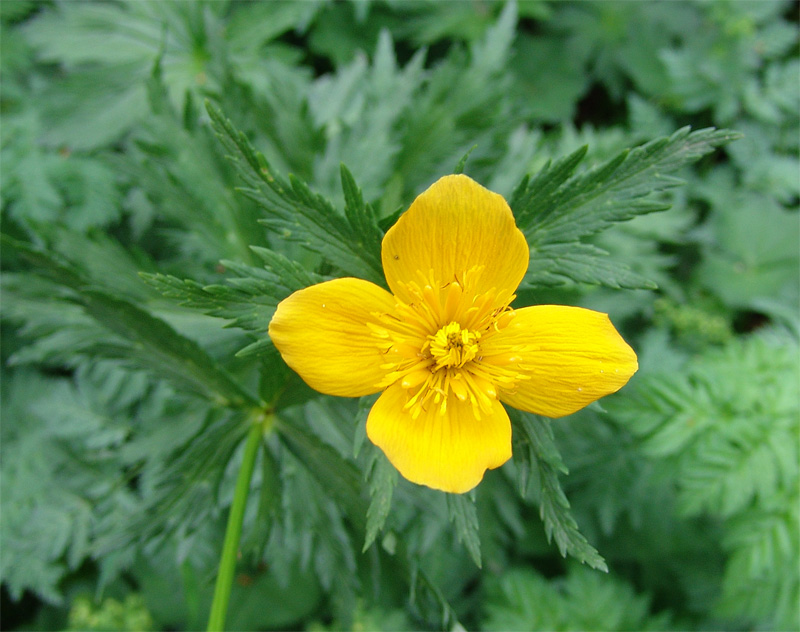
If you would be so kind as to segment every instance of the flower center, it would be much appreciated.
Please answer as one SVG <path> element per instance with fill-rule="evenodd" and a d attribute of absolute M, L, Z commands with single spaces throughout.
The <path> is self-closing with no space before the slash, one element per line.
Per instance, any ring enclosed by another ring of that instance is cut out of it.
<path fill-rule="evenodd" d="M 435 335 L 428 336 L 430 353 L 434 360 L 437 368 L 452 367 L 461 368 L 468 362 L 474 359 L 479 350 L 478 342 L 480 338 L 480 333 L 464 329 L 456 322 L 452 322 L 439 330 Z"/>
<path fill-rule="evenodd" d="M 479 292 L 471 280 L 471 272 L 467 271 L 450 282 L 440 283 L 420 275 L 422 283 L 409 282 L 405 288 L 412 301 L 407 303 L 398 299 L 394 313 L 374 314 L 379 322 L 369 325 L 385 360 L 386 377 L 377 385 L 383 388 L 398 384 L 408 392 L 405 408 L 416 419 L 423 411 L 438 410 L 439 414 L 445 414 L 448 403 L 458 400 L 469 403 L 476 418 L 491 411 L 497 396 L 497 388 L 512 389 L 522 379 L 527 379 L 520 371 L 520 358 L 514 351 L 498 344 L 495 336 L 513 320 L 513 311 L 508 306 L 514 295 L 494 290 Z M 487 348 L 491 350 L 492 356 L 484 356 Z"/>

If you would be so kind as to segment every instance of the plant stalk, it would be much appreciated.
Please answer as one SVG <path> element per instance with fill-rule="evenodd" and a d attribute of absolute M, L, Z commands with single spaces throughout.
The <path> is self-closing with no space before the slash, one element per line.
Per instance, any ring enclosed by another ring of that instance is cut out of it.
<path fill-rule="evenodd" d="M 251 427 L 247 436 L 242 464 L 238 476 L 227 525 L 210 614 L 207 628 L 208 632 L 223 632 L 234 576 L 246 504 L 255 463 L 264 427 L 263 423 L 254 422 Z"/>

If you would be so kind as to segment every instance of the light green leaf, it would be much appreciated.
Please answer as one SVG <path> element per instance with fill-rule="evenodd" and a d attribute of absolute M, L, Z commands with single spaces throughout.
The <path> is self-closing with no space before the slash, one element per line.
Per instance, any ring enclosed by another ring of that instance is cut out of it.
<path fill-rule="evenodd" d="M 167 376 L 203 397 L 211 397 L 217 404 L 232 407 L 255 406 L 259 402 L 244 389 L 212 358 L 196 343 L 180 334 L 167 323 L 128 301 L 108 293 L 107 289 L 94 283 L 70 264 L 49 253 L 3 235 L 3 244 L 37 267 L 39 272 L 49 276 L 75 293 L 73 299 L 98 323 L 118 336 L 117 341 L 101 341 L 95 351 L 103 355 L 126 358 L 157 373 Z"/>
<path fill-rule="evenodd" d="M 239 408 L 258 405 L 258 401 L 246 391 L 219 365 L 194 342 L 178 333 L 168 324 L 129 302 L 121 300 L 103 292 L 93 291 L 82 291 L 80 300 L 87 312 L 101 324 L 131 343 L 131 347 L 119 350 L 107 349 L 113 355 L 128 356 L 150 369 L 164 374 L 190 387 L 199 395 L 212 398 L 220 406 Z"/>

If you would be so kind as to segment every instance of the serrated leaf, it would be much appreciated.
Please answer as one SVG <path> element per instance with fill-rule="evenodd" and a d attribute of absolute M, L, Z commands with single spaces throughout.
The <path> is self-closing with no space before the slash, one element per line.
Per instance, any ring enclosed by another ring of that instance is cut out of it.
<path fill-rule="evenodd" d="M 201 396 L 214 398 L 219 404 L 235 407 L 258 405 L 258 401 L 237 384 L 227 372 L 196 343 L 180 334 L 167 323 L 128 301 L 111 295 L 103 289 L 99 289 L 70 264 L 45 251 L 39 250 L 22 242 L 3 236 L 3 243 L 17 252 L 20 256 L 36 266 L 38 270 L 75 292 L 73 299 L 97 322 L 121 338 L 124 344 L 108 344 L 95 350 L 98 354 L 126 358 L 179 382 Z"/>
<path fill-rule="evenodd" d="M 583 243 L 569 243 L 567 244 L 547 244 L 532 252 L 530 267 L 524 278 L 522 285 L 532 287 L 559 285 L 569 280 L 579 283 L 596 284 L 614 288 L 641 289 L 656 289 L 658 284 L 631 270 L 628 266 L 609 257 L 607 252 L 591 244 Z"/>
<path fill-rule="evenodd" d="M 720 349 L 712 349 L 678 372 L 652 373 L 634 387 L 624 405 L 615 405 L 615 415 L 640 438 L 643 451 L 648 457 L 667 463 L 675 476 L 678 505 L 687 515 L 713 514 L 725 518 L 741 514 L 755 505 L 766 503 L 782 490 L 796 487 L 799 474 L 797 442 L 789 438 L 798 435 L 797 403 L 800 368 L 797 362 L 797 341 L 786 336 L 773 342 L 759 336 L 733 342 Z"/>
<path fill-rule="evenodd" d="M 356 467 L 350 462 L 342 458 L 333 448 L 320 442 L 318 438 L 294 424 L 284 423 L 278 418 L 275 428 L 284 444 L 289 450 L 308 470 L 329 495 L 335 499 L 359 535 L 366 534 L 366 516 L 368 512 L 368 506 L 361 492 L 360 476 Z M 455 613 L 440 589 L 424 570 L 419 569 L 418 560 L 412 559 L 403 540 L 397 540 L 395 551 L 391 558 L 408 581 L 411 589 L 411 600 L 413 604 L 417 592 L 423 592 L 431 597 L 440 611 L 445 626 L 457 620 Z"/>
<path fill-rule="evenodd" d="M 372 251 L 380 252 L 382 238 L 383 234 L 377 223 L 375 214 L 370 205 L 364 203 L 362 193 L 350 172 L 345 165 L 341 163 L 341 182 L 345 200 L 345 215 L 353 229 L 360 237 L 359 246 Z"/>
<path fill-rule="evenodd" d="M 576 522 L 570 512 L 570 505 L 561 487 L 558 476 L 559 472 L 566 473 L 566 468 L 555 444 L 549 420 L 539 416 L 527 413 L 515 411 L 509 415 L 514 425 L 514 434 L 517 445 L 514 454 L 521 461 L 520 474 L 520 490 L 523 495 L 527 492 L 530 482 L 535 479 L 539 482 L 538 495 L 540 511 L 548 541 L 554 540 L 562 556 L 570 555 L 594 568 L 608 572 L 605 561 L 580 532 Z"/>
<path fill-rule="evenodd" d="M 272 341 L 268 337 L 262 337 L 262 338 L 244 347 L 237 352 L 235 357 L 242 358 L 269 356 L 276 350 Z"/>
<path fill-rule="evenodd" d="M 227 465 L 249 428 L 251 423 L 232 423 L 230 416 L 216 416 L 185 441 L 180 447 L 159 463 L 148 482 L 149 489 L 142 503 L 129 508 L 132 514 L 127 516 L 122 528 L 110 531 L 92 543 L 95 555 L 107 555 L 124 547 L 133 542 L 163 541 L 177 529 L 196 529 L 211 518 L 217 506 L 217 493 Z"/>
<path fill-rule="evenodd" d="M 165 296 L 177 300 L 182 305 L 198 309 L 209 315 L 230 320 L 229 326 L 261 333 L 266 331 L 277 304 L 291 293 L 322 281 L 322 278 L 307 271 L 302 266 L 271 250 L 259 247 L 252 247 L 252 251 L 266 263 L 265 268 L 258 268 L 234 261 L 224 260 L 220 263 L 225 269 L 239 276 L 226 278 L 226 285 L 218 284 L 204 286 L 190 279 L 182 280 L 166 274 L 140 274 L 142 278 Z M 259 354 L 265 350 L 260 347 L 269 343 L 260 341 L 240 351 L 243 355 Z"/>
<path fill-rule="evenodd" d="M 652 283 L 621 267 L 603 261 L 601 251 L 584 248 L 582 255 L 572 261 L 565 257 L 565 249 L 579 246 L 582 240 L 611 226 L 639 215 L 665 210 L 670 206 L 652 195 L 683 183 L 670 175 L 718 147 L 739 137 L 737 133 L 726 130 L 707 129 L 691 132 L 687 126 L 668 137 L 658 139 L 636 148 L 622 152 L 610 160 L 578 175 L 572 175 L 585 154 L 585 147 L 545 168 L 536 177 L 523 179 L 510 200 L 518 225 L 525 235 L 532 250 L 532 265 L 549 270 L 547 275 L 539 276 L 534 272 L 528 282 L 554 284 L 569 279 L 578 282 L 602 284 L 614 287 L 653 287 Z"/>
<path fill-rule="evenodd" d="M 459 541 L 464 543 L 472 559 L 478 568 L 482 567 L 478 517 L 474 497 L 468 494 L 446 494 L 449 517 L 450 521 L 454 524 Z"/>
<path fill-rule="evenodd" d="M 353 457 L 357 458 L 367 437 L 366 425 L 370 410 L 381 394 L 377 393 L 373 395 L 364 396 L 359 399 L 359 406 L 356 418 L 356 426 L 353 439 Z"/>
<path fill-rule="evenodd" d="M 398 480 L 398 472 L 378 448 L 373 448 L 368 473 L 371 500 L 367 512 L 365 541 L 362 549 L 363 553 L 369 548 L 383 527 L 391 509 L 393 492 Z"/>
<path fill-rule="evenodd" d="M 472 55 L 479 69 L 485 72 L 499 71 L 508 60 L 512 44 L 516 34 L 517 18 L 517 2 L 507 2 L 503 8 L 496 22 L 487 28 L 486 32 L 481 41 L 475 43 L 472 48 Z"/>
<path fill-rule="evenodd" d="M 465 167 L 470 155 L 477 147 L 477 145 L 473 145 L 460 159 L 453 171 L 454 174 L 463 174 Z"/>
<path fill-rule="evenodd" d="M 122 465 L 117 457 L 116 448 L 127 440 L 131 425 L 131 411 L 138 405 L 150 385 L 148 381 L 136 378 L 113 363 L 96 362 L 82 365 L 68 378 L 46 378 L 30 370 L 4 371 L 2 385 L 3 407 L 2 441 L 0 445 L 0 509 L 4 515 L 0 528 L 4 552 L 0 564 L 0 573 L 14 599 L 20 599 L 24 590 L 33 591 L 48 603 L 62 602 L 63 580 L 78 568 L 90 554 L 90 543 L 99 531 L 98 520 L 112 499 L 127 496 Z"/>
<path fill-rule="evenodd" d="M 528 175 L 524 176 L 512 195 L 509 203 L 515 213 L 518 222 L 524 221 L 526 216 L 534 212 L 533 209 L 546 207 L 551 204 L 550 199 L 573 174 L 586 155 L 589 146 L 584 145 L 572 153 L 560 159 L 554 163 L 548 161 L 542 169 L 532 178 Z"/>
<path fill-rule="evenodd" d="M 242 551 L 250 554 L 254 560 L 261 560 L 271 532 L 272 522 L 281 510 L 283 498 L 278 464 L 269 449 L 261 449 L 260 454 L 261 478 L 259 492 L 257 514 L 241 546 Z"/>
<path fill-rule="evenodd" d="M 244 134 L 235 129 L 231 122 L 225 118 L 219 109 L 207 103 L 207 108 L 217 135 L 231 154 L 238 171 L 247 185 L 242 191 L 265 211 L 267 216 L 262 222 L 274 230 L 284 239 L 301 242 L 305 247 L 322 255 L 345 273 L 384 285 L 379 249 L 365 247 L 365 236 L 345 217 L 339 214 L 329 201 L 311 191 L 305 183 L 293 176 L 289 176 L 288 181 L 274 171 L 261 153 L 256 152 Z"/>
<path fill-rule="evenodd" d="M 333 448 L 322 443 L 318 438 L 294 424 L 277 421 L 275 428 L 283 442 L 299 461 L 305 465 L 317 479 L 321 481 L 362 533 L 365 528 L 365 521 L 368 508 L 360 493 L 361 485 L 359 472 L 352 463 L 344 460 Z"/>
<path fill-rule="evenodd" d="M 189 385 L 199 394 L 207 397 L 211 395 L 220 405 L 231 407 L 258 406 L 258 401 L 234 381 L 232 377 L 195 343 L 176 332 L 170 325 L 128 302 L 98 291 L 82 291 L 81 301 L 87 312 L 100 323 L 132 343 L 134 348 L 122 353 L 130 356 L 151 369 L 168 375 Z"/>
<path fill-rule="evenodd" d="M 488 631 L 527 630 L 662 630 L 672 627 L 667 614 L 651 615 L 648 597 L 637 593 L 631 585 L 616 577 L 603 576 L 588 569 L 574 565 L 569 567 L 566 576 L 548 579 L 527 567 L 512 568 L 487 580 L 484 606 L 486 618 L 481 628 Z"/>
<path fill-rule="evenodd" d="M 345 460 L 331 447 L 323 444 L 315 437 L 295 424 L 283 423 L 279 420 L 275 427 L 283 442 L 299 461 L 305 465 L 320 484 L 338 503 L 359 534 L 366 534 L 366 517 L 368 510 L 367 504 L 360 492 L 361 487 L 359 473 L 353 464 Z M 455 613 L 440 589 L 424 570 L 420 569 L 416 560 L 410 559 L 405 543 L 400 539 L 397 543 L 397 549 L 391 559 L 397 563 L 399 569 L 408 579 L 412 594 L 411 599 L 412 604 L 418 592 L 423 592 L 431 597 L 436 604 L 442 616 L 444 626 L 457 620 Z"/>

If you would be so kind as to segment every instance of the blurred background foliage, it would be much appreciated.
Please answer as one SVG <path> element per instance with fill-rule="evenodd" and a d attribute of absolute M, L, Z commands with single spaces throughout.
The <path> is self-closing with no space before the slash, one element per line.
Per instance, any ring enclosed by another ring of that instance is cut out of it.
<path fill-rule="evenodd" d="M 2 297 L 2 612 L 4 629 L 155 630 L 204 628 L 245 425 L 241 413 L 256 392 L 279 409 L 285 432 L 268 437 L 254 477 L 228 625 L 229 629 L 484 629 L 489 630 L 798 629 L 800 497 L 798 493 L 800 284 L 798 4 L 787 1 L 562 2 L 531 0 L 508 4 L 477 0 L 66 2 L 4 1 L 0 6 L 3 274 Z M 735 128 L 743 137 L 679 173 L 686 185 L 657 194 L 672 210 L 638 217 L 586 241 L 658 288 L 636 281 L 590 285 L 565 276 L 523 286 L 520 302 L 579 304 L 608 312 L 640 354 L 641 370 L 621 393 L 552 425 L 554 454 L 533 456 L 560 477 L 575 523 L 608 565 L 608 575 L 563 558 L 542 527 L 544 482 L 519 495 L 515 485 L 523 459 L 490 474 L 466 503 L 402 481 L 363 437 L 369 403 L 319 397 L 288 376 L 263 332 L 275 305 L 268 292 L 288 292 L 335 273 L 328 259 L 262 220 L 259 201 L 235 191 L 243 184 L 202 103 L 213 102 L 280 174 L 292 174 L 342 209 L 341 163 L 346 165 L 384 229 L 414 196 L 471 152 L 465 173 L 510 199 L 521 177 L 588 144 L 587 167 L 684 126 Z"/>

